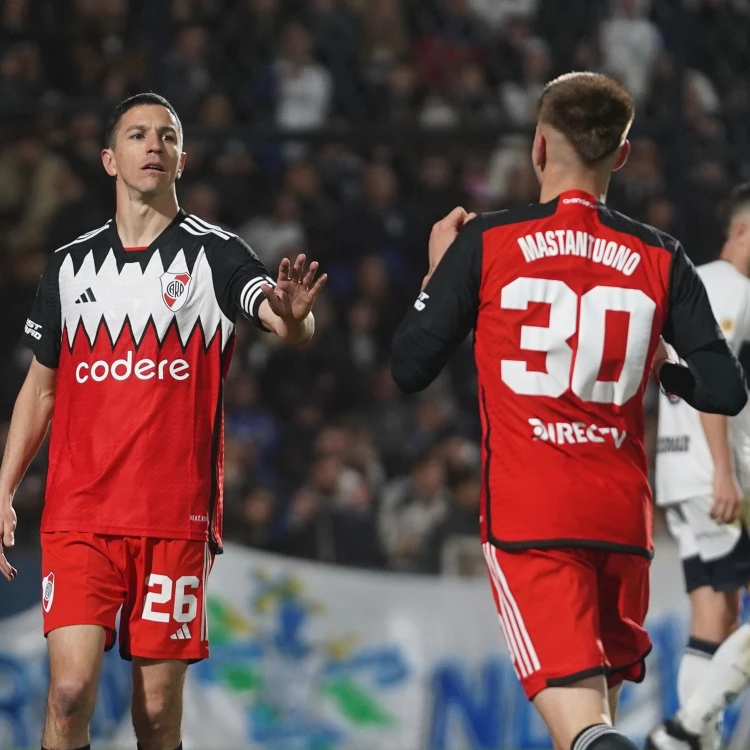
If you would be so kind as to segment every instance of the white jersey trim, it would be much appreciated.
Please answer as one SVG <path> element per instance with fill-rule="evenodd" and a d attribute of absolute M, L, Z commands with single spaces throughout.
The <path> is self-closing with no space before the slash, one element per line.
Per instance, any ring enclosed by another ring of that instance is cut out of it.
<path fill-rule="evenodd" d="M 108 229 L 111 223 L 111 218 L 101 227 L 84 234 L 80 236 L 71 242 L 56 249 L 55 252 L 58 252 L 74 245 L 85 242 Z"/>
<path fill-rule="evenodd" d="M 210 225 L 197 217 L 193 215 L 188 215 L 180 226 L 195 235 L 202 235 L 215 234 L 225 240 L 229 240 L 231 237 L 236 236 L 214 225 Z"/>

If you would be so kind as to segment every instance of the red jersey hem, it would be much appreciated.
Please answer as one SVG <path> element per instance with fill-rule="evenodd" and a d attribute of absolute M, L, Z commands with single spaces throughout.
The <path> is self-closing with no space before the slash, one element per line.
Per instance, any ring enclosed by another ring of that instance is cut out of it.
<path fill-rule="evenodd" d="M 653 560 L 654 552 L 652 548 L 611 541 L 580 538 L 556 538 L 531 540 L 503 540 L 496 537 L 489 531 L 487 540 L 494 546 L 503 550 L 545 549 L 549 548 L 574 547 L 591 548 L 641 556 Z"/>
<path fill-rule="evenodd" d="M 167 529 L 156 529 L 152 527 L 110 526 L 95 524 L 83 524 L 79 522 L 69 522 L 57 520 L 49 523 L 42 523 L 41 533 L 52 532 L 61 532 L 72 531 L 114 536 L 137 537 L 191 541 L 210 542 L 208 531 L 189 533 Z"/>

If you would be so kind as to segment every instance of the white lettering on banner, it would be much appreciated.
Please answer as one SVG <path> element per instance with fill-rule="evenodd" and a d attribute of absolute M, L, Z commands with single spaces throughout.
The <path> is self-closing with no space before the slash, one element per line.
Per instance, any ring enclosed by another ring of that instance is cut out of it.
<path fill-rule="evenodd" d="M 104 360 L 98 360 L 90 364 L 82 362 L 77 365 L 75 372 L 77 381 L 82 384 L 90 380 L 100 383 L 110 377 L 115 380 L 120 381 L 128 380 L 133 374 L 137 380 L 149 380 L 155 378 L 159 380 L 164 380 L 169 375 L 172 379 L 180 381 L 190 378 L 189 364 L 185 359 L 162 360 L 157 363 L 147 358 L 137 360 L 133 364 L 133 350 L 126 352 L 125 358 L 114 360 L 111 364 Z"/>
<path fill-rule="evenodd" d="M 26 334 L 31 336 L 37 340 L 40 340 L 42 336 L 41 332 L 42 326 L 36 323 L 29 319 L 27 319 L 25 324 L 24 331 Z"/>
<path fill-rule="evenodd" d="M 563 256 L 574 256 L 613 268 L 627 276 L 631 276 L 640 263 L 641 255 L 630 248 L 614 241 L 596 237 L 585 232 L 568 229 L 558 229 L 521 236 L 517 240 L 523 256 L 527 263 L 544 258 Z"/>
<path fill-rule="evenodd" d="M 558 444 L 566 444 L 604 443 L 611 439 L 617 449 L 621 447 L 627 436 L 627 432 L 611 426 L 600 426 L 593 424 L 588 425 L 583 422 L 552 422 L 546 423 L 537 418 L 529 418 L 528 422 L 532 428 L 532 438 L 536 440 Z"/>

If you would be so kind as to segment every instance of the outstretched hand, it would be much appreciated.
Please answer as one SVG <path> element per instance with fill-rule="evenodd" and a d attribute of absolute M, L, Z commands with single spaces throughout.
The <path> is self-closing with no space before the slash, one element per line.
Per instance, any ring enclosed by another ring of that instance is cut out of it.
<path fill-rule="evenodd" d="M 0 572 L 8 581 L 12 581 L 15 577 L 17 573 L 16 569 L 10 564 L 5 555 L 5 549 L 12 547 L 14 544 L 14 534 L 16 526 L 16 514 L 10 503 L 6 503 L 0 511 Z"/>
<path fill-rule="evenodd" d="M 277 281 L 275 287 L 268 284 L 262 285 L 262 291 L 273 313 L 286 322 L 297 323 L 304 321 L 311 311 L 316 298 L 326 282 L 328 275 L 322 274 L 316 281 L 315 277 L 320 264 L 316 261 L 312 261 L 305 272 L 306 255 L 299 254 L 293 266 L 288 258 L 281 259 Z"/>

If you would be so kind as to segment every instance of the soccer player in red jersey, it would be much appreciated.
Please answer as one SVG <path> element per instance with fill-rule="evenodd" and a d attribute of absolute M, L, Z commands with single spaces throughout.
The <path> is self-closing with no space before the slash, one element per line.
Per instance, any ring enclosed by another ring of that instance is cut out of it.
<path fill-rule="evenodd" d="M 0 532 L 5 546 L 12 546 L 15 519 L 10 501 L 51 422 L 50 455 L 42 530 L 43 614 L 50 658 L 50 686 L 42 745 L 49 750 L 88 748 L 88 725 L 94 706 L 103 651 L 114 647 L 116 616 L 120 608 L 119 642 L 121 655 L 133 662 L 132 718 L 139 747 L 148 750 L 181 749 L 182 687 L 187 664 L 209 656 L 205 585 L 216 553 L 221 551 L 223 460 L 223 386 L 233 350 L 235 322 L 239 313 L 290 343 L 307 341 L 314 332 L 313 304 L 327 277 L 315 278 L 319 264 L 282 260 L 275 282 L 249 247 L 236 236 L 179 209 L 175 186 L 185 167 L 182 126 L 173 106 L 155 94 L 140 94 L 120 103 L 107 123 L 102 161 L 116 185 L 116 216 L 106 224 L 59 248 L 50 259 L 25 328 L 25 340 L 35 355 L 14 410 L 0 475 Z M 1 554 L 0 569 L 9 580 L 16 573 Z"/>
<path fill-rule="evenodd" d="M 633 100 L 623 86 L 602 75 L 576 72 L 550 82 L 542 94 L 532 156 L 541 187 L 540 204 L 472 217 L 459 207 L 435 226 L 429 242 L 430 267 L 419 296 L 396 335 L 392 348 L 392 375 L 406 393 L 421 390 L 435 378 L 458 343 L 473 330 L 483 436 L 482 541 L 500 622 L 518 678 L 548 725 L 557 750 L 634 750 L 635 745 L 612 727 L 620 682 L 642 680 L 651 644 L 643 626 L 648 604 L 648 570 L 653 551 L 651 535 L 651 498 L 643 439 L 643 398 L 653 361 L 662 386 L 702 411 L 737 414 L 747 400 L 741 369 L 715 322 L 702 282 L 676 239 L 607 208 L 603 201 L 612 171 L 624 163 L 629 147 L 626 138 L 634 116 Z M 664 361 L 662 335 L 689 364 L 687 368 Z"/>

